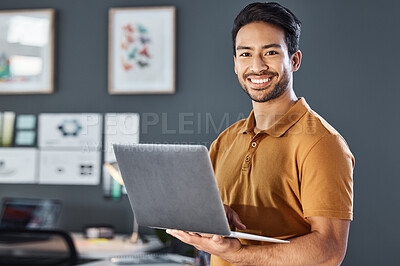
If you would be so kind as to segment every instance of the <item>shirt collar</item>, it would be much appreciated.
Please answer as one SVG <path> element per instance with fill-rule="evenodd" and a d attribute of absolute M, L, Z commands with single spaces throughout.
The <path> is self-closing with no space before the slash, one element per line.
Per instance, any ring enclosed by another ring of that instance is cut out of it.
<path fill-rule="evenodd" d="M 310 108 L 305 99 L 302 96 L 295 104 L 295 105 L 291 107 L 287 113 L 277 121 L 269 128 L 267 130 L 261 131 L 275 137 L 280 137 L 302 117 L 306 112 L 310 110 Z M 246 133 L 254 133 L 255 118 L 254 114 L 254 110 L 252 110 L 249 116 L 246 120 L 244 125 L 239 132 L 243 134 Z"/>

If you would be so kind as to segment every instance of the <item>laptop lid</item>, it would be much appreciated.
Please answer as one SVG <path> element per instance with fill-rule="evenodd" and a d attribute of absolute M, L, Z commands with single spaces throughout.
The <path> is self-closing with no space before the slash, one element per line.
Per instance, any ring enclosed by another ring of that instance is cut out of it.
<path fill-rule="evenodd" d="M 207 148 L 200 145 L 139 144 L 122 145 L 114 144 L 114 150 L 121 173 L 133 211 L 139 225 L 160 228 L 178 229 L 188 231 L 222 235 L 226 236 L 230 235 L 230 230 L 215 178 Z"/>

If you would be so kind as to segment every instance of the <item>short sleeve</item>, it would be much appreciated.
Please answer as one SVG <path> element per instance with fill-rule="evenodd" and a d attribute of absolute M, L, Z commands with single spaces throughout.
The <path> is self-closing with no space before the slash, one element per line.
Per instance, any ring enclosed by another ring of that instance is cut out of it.
<path fill-rule="evenodd" d="M 218 139 L 214 141 L 213 141 L 211 145 L 210 144 L 209 154 L 214 170 L 215 170 L 216 159 L 217 155 L 218 147 Z"/>
<path fill-rule="evenodd" d="M 310 150 L 303 161 L 301 171 L 301 179 L 300 194 L 304 217 L 317 216 L 353 220 L 353 180 L 354 158 L 344 139 L 339 135 L 326 135 L 319 140 Z"/>

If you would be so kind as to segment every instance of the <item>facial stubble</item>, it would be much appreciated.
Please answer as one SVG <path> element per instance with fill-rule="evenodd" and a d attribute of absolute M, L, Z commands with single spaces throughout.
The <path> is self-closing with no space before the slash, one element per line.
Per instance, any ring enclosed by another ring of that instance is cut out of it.
<path fill-rule="evenodd" d="M 288 74 L 286 70 L 284 70 L 282 74 L 282 78 L 276 83 L 272 90 L 261 98 L 257 98 L 250 93 L 251 90 L 262 91 L 268 90 L 272 84 L 269 85 L 263 88 L 257 89 L 251 89 L 246 86 L 245 81 L 247 79 L 245 75 L 242 81 L 239 78 L 239 82 L 244 91 L 253 101 L 258 102 L 266 102 L 277 98 L 281 96 L 288 88 L 289 82 L 289 78 Z M 273 76 L 276 77 L 276 75 Z"/>

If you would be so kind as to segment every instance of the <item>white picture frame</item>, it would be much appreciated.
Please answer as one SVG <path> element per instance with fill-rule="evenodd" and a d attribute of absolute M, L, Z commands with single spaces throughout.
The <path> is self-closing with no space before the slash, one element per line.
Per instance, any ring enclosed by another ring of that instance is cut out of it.
<path fill-rule="evenodd" d="M 165 7 L 116 8 L 109 9 L 109 35 L 108 90 L 110 94 L 174 94 L 175 88 L 175 7 L 169 6 Z"/>

